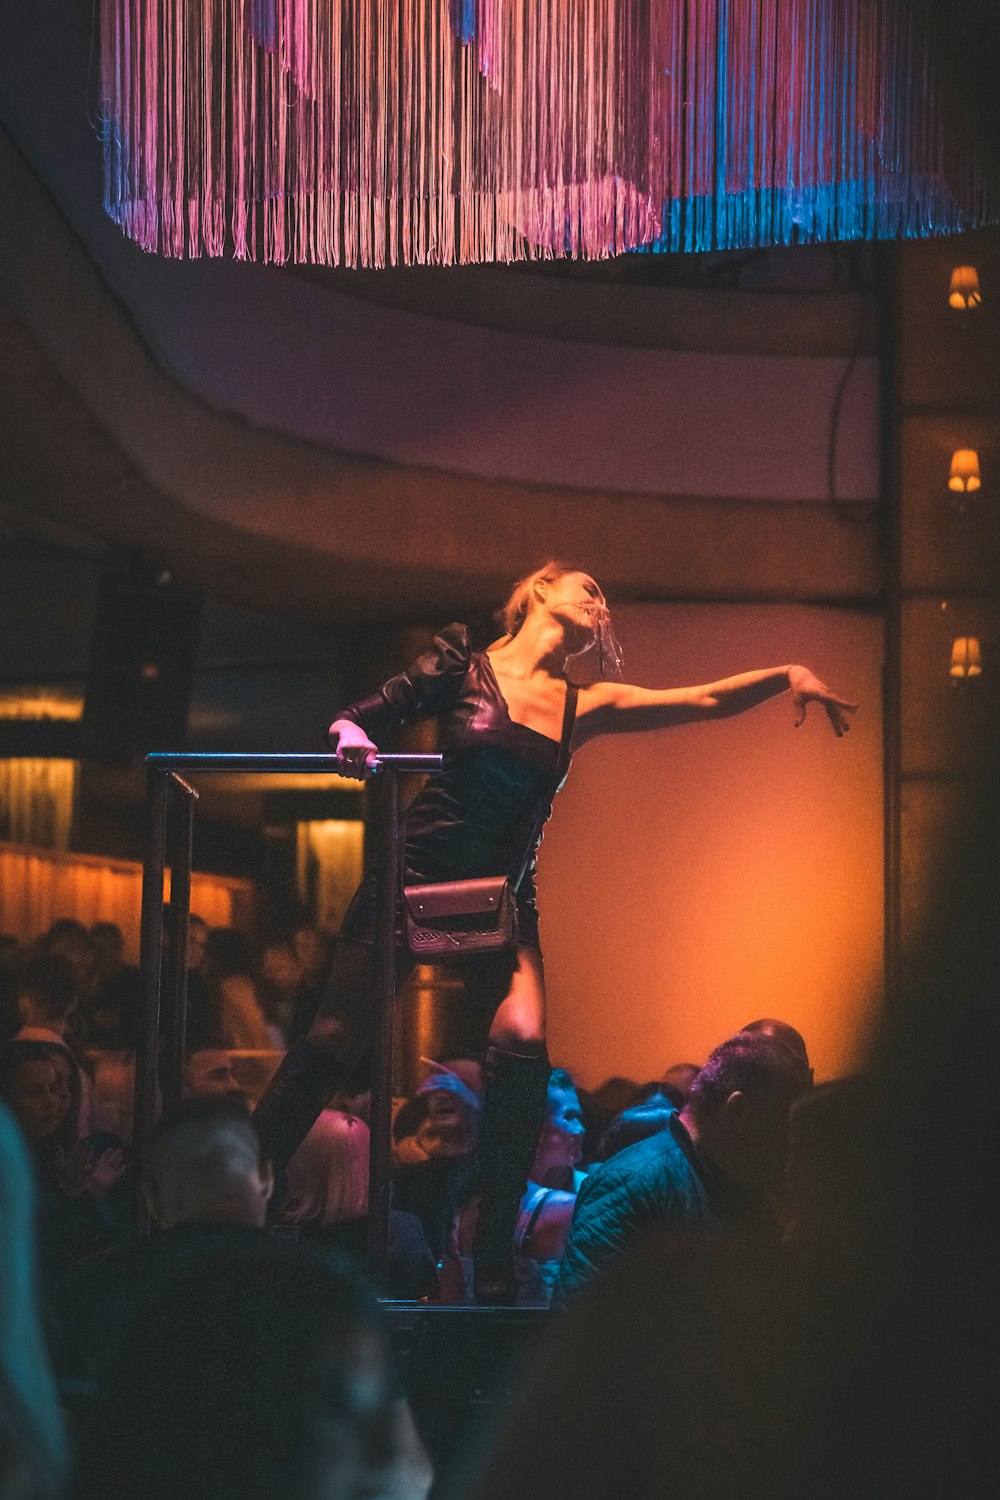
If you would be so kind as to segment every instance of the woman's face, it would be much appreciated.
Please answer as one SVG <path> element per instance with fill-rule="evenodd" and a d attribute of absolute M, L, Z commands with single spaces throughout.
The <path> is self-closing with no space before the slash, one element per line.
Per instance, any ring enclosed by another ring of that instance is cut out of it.
<path fill-rule="evenodd" d="M 16 1069 L 8 1089 L 8 1102 L 29 1141 L 41 1141 L 52 1135 L 65 1116 L 62 1101 L 63 1086 L 52 1061 L 32 1060 L 23 1063 Z"/>
<path fill-rule="evenodd" d="M 549 1082 L 546 1115 L 538 1150 L 548 1167 L 555 1165 L 577 1166 L 582 1156 L 585 1129 L 580 1102 L 576 1089 Z"/>
<path fill-rule="evenodd" d="M 578 654 L 591 648 L 596 641 L 598 620 L 606 610 L 606 602 L 602 591 L 594 579 L 584 572 L 574 571 L 559 576 L 546 584 L 542 605 L 563 626 L 569 654 Z"/>

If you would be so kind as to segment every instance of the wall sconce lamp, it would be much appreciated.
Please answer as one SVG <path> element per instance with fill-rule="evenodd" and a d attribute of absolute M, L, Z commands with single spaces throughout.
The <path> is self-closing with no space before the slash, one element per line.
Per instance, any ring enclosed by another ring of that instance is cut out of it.
<path fill-rule="evenodd" d="M 959 312 L 967 312 L 981 306 L 981 291 L 977 269 L 971 266 L 959 266 L 952 271 L 949 294 L 949 306 Z"/>
<path fill-rule="evenodd" d="M 982 676 L 982 660 L 979 640 L 974 637 L 954 638 L 952 647 L 950 671 L 952 686 L 956 687 L 962 682 Z"/>
<path fill-rule="evenodd" d="M 954 509 L 960 514 L 964 514 L 968 507 L 968 497 L 981 489 L 981 474 L 978 454 L 976 450 L 968 449 L 958 449 L 952 455 L 948 485 L 953 497 L 951 502 Z"/>

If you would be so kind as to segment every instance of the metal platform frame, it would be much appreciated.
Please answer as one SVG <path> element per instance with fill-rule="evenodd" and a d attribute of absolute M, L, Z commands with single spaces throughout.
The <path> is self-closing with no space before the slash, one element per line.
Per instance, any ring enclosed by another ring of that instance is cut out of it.
<path fill-rule="evenodd" d="M 229 772 L 336 773 L 340 770 L 334 753 L 157 753 L 146 756 L 147 783 L 141 931 L 142 1009 L 136 1064 L 130 1228 L 133 1235 L 148 1233 L 149 1217 L 141 1188 L 160 1097 L 165 1110 L 181 1098 L 187 1010 L 187 964 L 194 816 L 199 793 L 185 777 L 195 773 Z M 368 1258 L 371 1274 L 384 1279 L 388 1266 L 391 1149 L 393 1029 L 396 980 L 396 897 L 400 884 L 399 776 L 437 771 L 443 762 L 441 754 L 390 754 L 376 756 L 369 767 L 377 786 L 377 862 L 374 1021 L 372 1072 Z M 168 922 L 164 921 L 164 884 L 166 866 L 172 871 Z"/>

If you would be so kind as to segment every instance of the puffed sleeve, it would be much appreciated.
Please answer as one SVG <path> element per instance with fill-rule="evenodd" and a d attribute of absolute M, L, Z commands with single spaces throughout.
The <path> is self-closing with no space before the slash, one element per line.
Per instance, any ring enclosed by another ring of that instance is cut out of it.
<path fill-rule="evenodd" d="M 337 712 L 336 718 L 349 720 L 359 725 L 374 741 L 387 731 L 409 722 L 442 713 L 456 701 L 470 663 L 471 647 L 468 627 L 454 622 L 435 636 L 432 646 L 405 671 L 390 679 L 374 694 Z"/>

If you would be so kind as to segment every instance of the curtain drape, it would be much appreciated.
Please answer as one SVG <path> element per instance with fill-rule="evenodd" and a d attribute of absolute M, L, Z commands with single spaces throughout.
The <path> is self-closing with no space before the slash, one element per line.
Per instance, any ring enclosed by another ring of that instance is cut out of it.
<path fill-rule="evenodd" d="M 26 758 L 0 759 L 0 840 L 34 844 L 53 849 L 68 849 L 72 832 L 79 768 L 73 760 Z"/>
<path fill-rule="evenodd" d="M 26 943 L 45 932 L 56 918 L 71 917 L 88 926 L 100 920 L 119 924 L 125 936 L 127 962 L 138 963 L 141 902 L 142 866 L 135 862 L 0 844 L 0 931 Z M 244 920 L 252 894 L 251 882 L 220 876 L 193 874 L 191 889 L 191 907 L 211 926 L 229 926 Z"/>
<path fill-rule="evenodd" d="M 363 872 L 364 823 L 360 820 L 322 820 L 296 823 L 297 886 L 299 897 L 309 906 L 316 924 L 327 931 L 337 931 Z"/>

